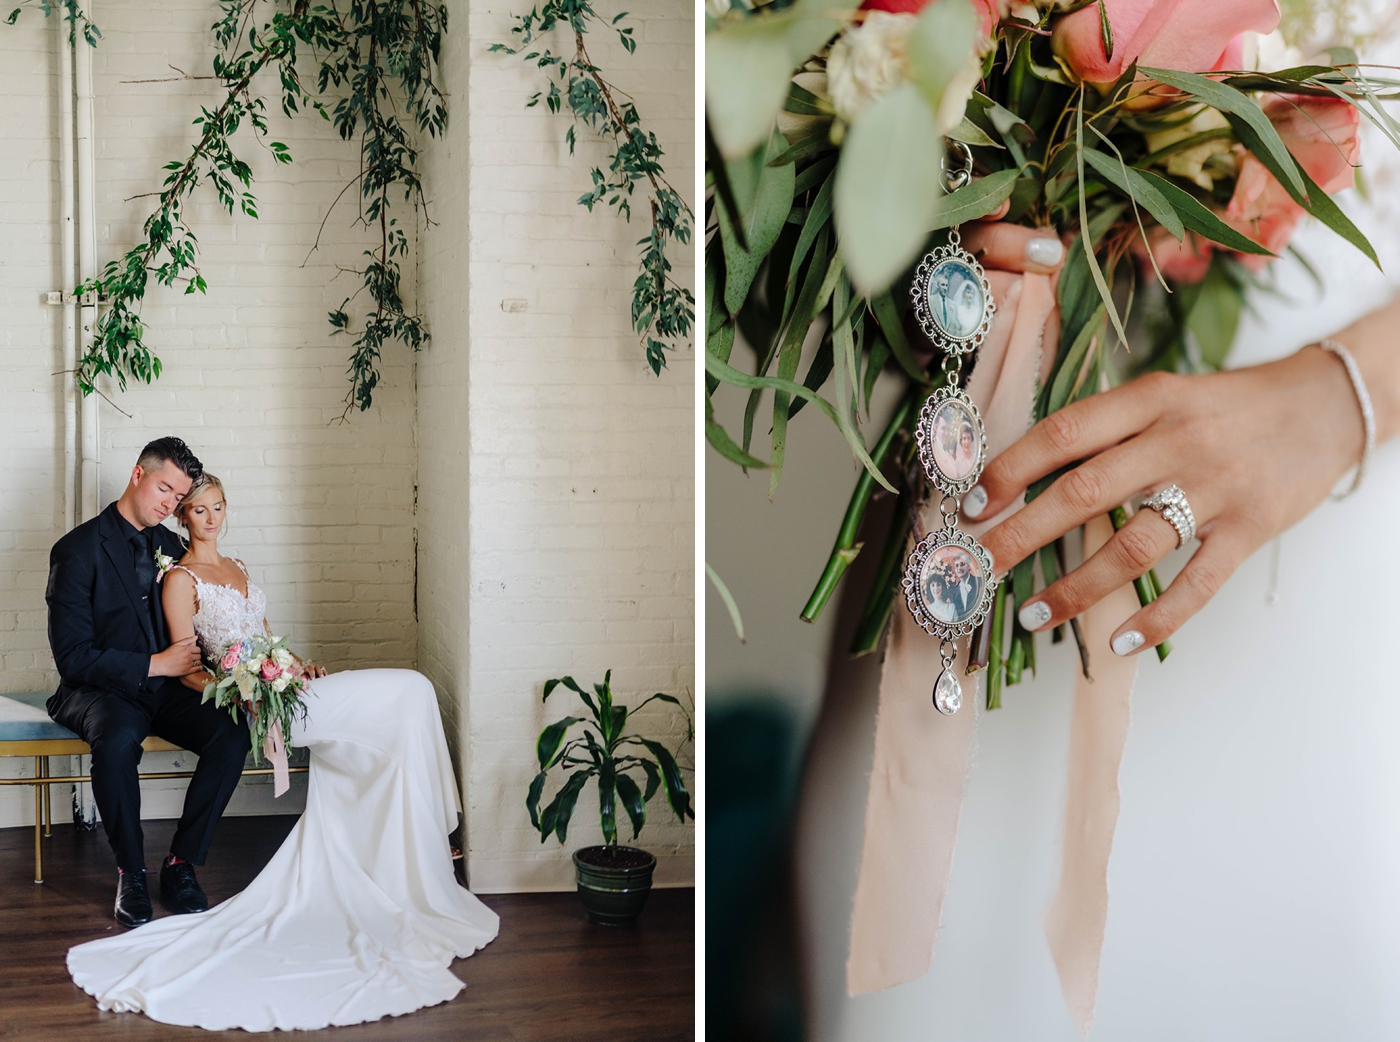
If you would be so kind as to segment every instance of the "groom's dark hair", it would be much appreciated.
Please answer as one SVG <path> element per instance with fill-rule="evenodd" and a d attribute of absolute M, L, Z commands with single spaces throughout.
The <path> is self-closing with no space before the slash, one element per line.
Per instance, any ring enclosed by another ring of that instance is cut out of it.
<path fill-rule="evenodd" d="M 147 471 L 158 469 L 166 462 L 173 462 L 190 480 L 196 480 L 202 476 L 204 471 L 203 465 L 182 439 L 174 436 L 167 436 L 149 442 L 143 449 L 136 463 Z"/>

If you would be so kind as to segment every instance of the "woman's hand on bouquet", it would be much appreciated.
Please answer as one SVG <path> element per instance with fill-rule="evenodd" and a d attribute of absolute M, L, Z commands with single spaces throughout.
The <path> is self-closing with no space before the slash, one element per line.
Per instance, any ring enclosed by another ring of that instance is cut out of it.
<path fill-rule="evenodd" d="M 305 676 L 309 679 L 313 679 L 328 676 L 328 671 L 323 667 L 311 662 L 304 662 L 302 665 L 302 670 Z"/>
<path fill-rule="evenodd" d="M 1229 576 L 1256 549 L 1310 512 L 1360 458 L 1365 435 L 1358 405 L 1344 367 L 1337 358 L 1313 345 L 1275 363 L 1195 377 L 1156 372 L 1070 405 L 1038 423 L 1014 445 L 989 462 L 978 483 L 987 499 L 975 516 L 995 516 L 1040 478 L 1071 467 L 1039 496 L 981 538 L 1001 575 L 1042 546 L 1131 499 L 1176 484 L 1186 493 L 1202 545 L 1161 597 L 1126 620 L 1112 636 L 1113 650 L 1123 654 L 1161 643 L 1208 602 Z M 1022 622 L 1034 630 L 1047 630 L 1078 615 L 1111 592 L 1141 576 L 1179 545 L 1177 531 L 1157 511 L 1142 509 L 1083 565 L 1046 587 L 1019 611 Z"/>

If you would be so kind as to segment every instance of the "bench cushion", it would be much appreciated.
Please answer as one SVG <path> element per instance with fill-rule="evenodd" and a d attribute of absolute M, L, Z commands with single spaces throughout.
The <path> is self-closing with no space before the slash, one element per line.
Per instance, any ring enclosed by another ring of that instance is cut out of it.
<path fill-rule="evenodd" d="M 67 740 L 74 740 L 79 737 L 68 729 L 51 720 L 44 705 L 52 692 L 19 692 L 0 695 L 0 741 Z"/>
<path fill-rule="evenodd" d="M 22 741 L 80 741 L 79 736 L 50 719 L 45 706 L 51 692 L 19 692 L 0 695 L 0 743 Z M 155 736 L 148 736 L 141 744 L 146 751 L 178 751 L 181 747 Z"/>

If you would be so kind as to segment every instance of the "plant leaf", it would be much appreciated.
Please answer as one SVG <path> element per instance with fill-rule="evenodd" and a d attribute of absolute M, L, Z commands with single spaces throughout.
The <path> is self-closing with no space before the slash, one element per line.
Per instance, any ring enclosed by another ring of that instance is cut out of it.
<path fill-rule="evenodd" d="M 541 733 L 537 742 L 537 757 L 542 771 L 548 767 L 559 747 L 567 730 L 574 724 L 580 722 L 582 718 L 572 717 L 566 717 L 546 727 Z"/>
<path fill-rule="evenodd" d="M 945 152 L 927 99 L 914 84 L 906 83 L 872 103 L 848 133 L 836 171 L 834 209 L 842 253 L 854 284 L 866 296 L 884 290 L 915 256 L 934 220 L 941 191 L 940 165 Z"/>
<path fill-rule="evenodd" d="M 781 232 L 792 204 L 795 166 L 769 166 L 766 162 L 780 153 L 787 143 L 775 129 L 765 148 L 744 159 L 730 162 L 726 166 L 741 218 L 742 234 L 748 248 L 740 244 L 726 207 L 719 207 L 717 211 L 724 250 L 726 272 L 724 302 L 730 316 L 738 313 L 758 271 Z"/>
<path fill-rule="evenodd" d="M 1264 256 L 1274 256 L 1270 251 L 1224 223 L 1220 218 L 1192 196 L 1163 177 L 1151 171 L 1141 171 L 1142 176 L 1160 191 L 1181 218 L 1184 225 L 1204 237 L 1238 252 Z"/>
<path fill-rule="evenodd" d="M 1149 212 L 1179 243 L 1184 237 L 1184 226 L 1182 220 L 1161 192 L 1138 171 L 1128 166 L 1120 159 L 1114 159 L 1096 150 L 1089 149 L 1084 152 L 1084 160 L 1103 178 Z"/>
<path fill-rule="evenodd" d="M 1275 160 L 1284 174 L 1283 183 L 1306 196 L 1306 187 L 1293 161 L 1277 131 L 1254 99 L 1233 87 L 1198 74 L 1157 68 L 1139 67 L 1139 72 L 1148 77 L 1192 95 L 1221 112 L 1238 116 L 1256 132 L 1262 148 L 1258 154 L 1268 154 Z"/>
<path fill-rule="evenodd" d="M 672 753 L 658 742 L 641 738 L 641 743 L 653 754 L 662 773 L 668 800 L 678 819 L 683 823 L 687 816 L 694 817 L 685 783 Z"/>
<path fill-rule="evenodd" d="M 646 811 L 642 794 L 636 783 L 629 775 L 619 772 L 616 776 L 616 792 L 632 825 L 632 840 L 636 840 L 645 823 Z"/>
<path fill-rule="evenodd" d="M 987 175 L 941 198 L 936 209 L 936 217 L 929 230 L 935 230 L 951 227 L 983 217 L 996 211 L 1011 194 L 1019 174 L 1017 169 L 1008 169 Z"/>

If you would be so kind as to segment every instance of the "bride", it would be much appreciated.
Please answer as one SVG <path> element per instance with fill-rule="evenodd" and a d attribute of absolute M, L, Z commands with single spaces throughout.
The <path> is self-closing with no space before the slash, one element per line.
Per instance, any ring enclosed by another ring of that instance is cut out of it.
<path fill-rule="evenodd" d="M 73 947 L 66 962 L 74 980 L 106 1010 L 144 1012 L 157 1021 L 212 1029 L 311 1029 L 376 1020 L 449 1000 L 464 987 L 448 965 L 489 943 L 498 934 L 498 916 L 456 882 L 447 836 L 457 825 L 459 801 L 433 686 L 417 672 L 395 669 L 356 670 L 333 675 L 306 663 L 309 675 L 306 718 L 294 723 L 290 743 L 311 750 L 306 811 L 270 862 L 245 890 L 201 915 L 171 915 L 127 933 Z M 189 534 L 190 551 L 164 576 L 162 602 L 173 641 L 195 635 L 206 661 L 216 659 L 229 644 L 266 629 L 266 595 L 250 581 L 241 560 L 221 556 L 217 545 L 228 509 L 220 480 L 206 473 L 192 487 L 175 514 Z M 164 867 L 190 896 L 202 897 L 187 862 Z M 208 676 L 197 672 L 182 681 L 201 692 Z"/>

